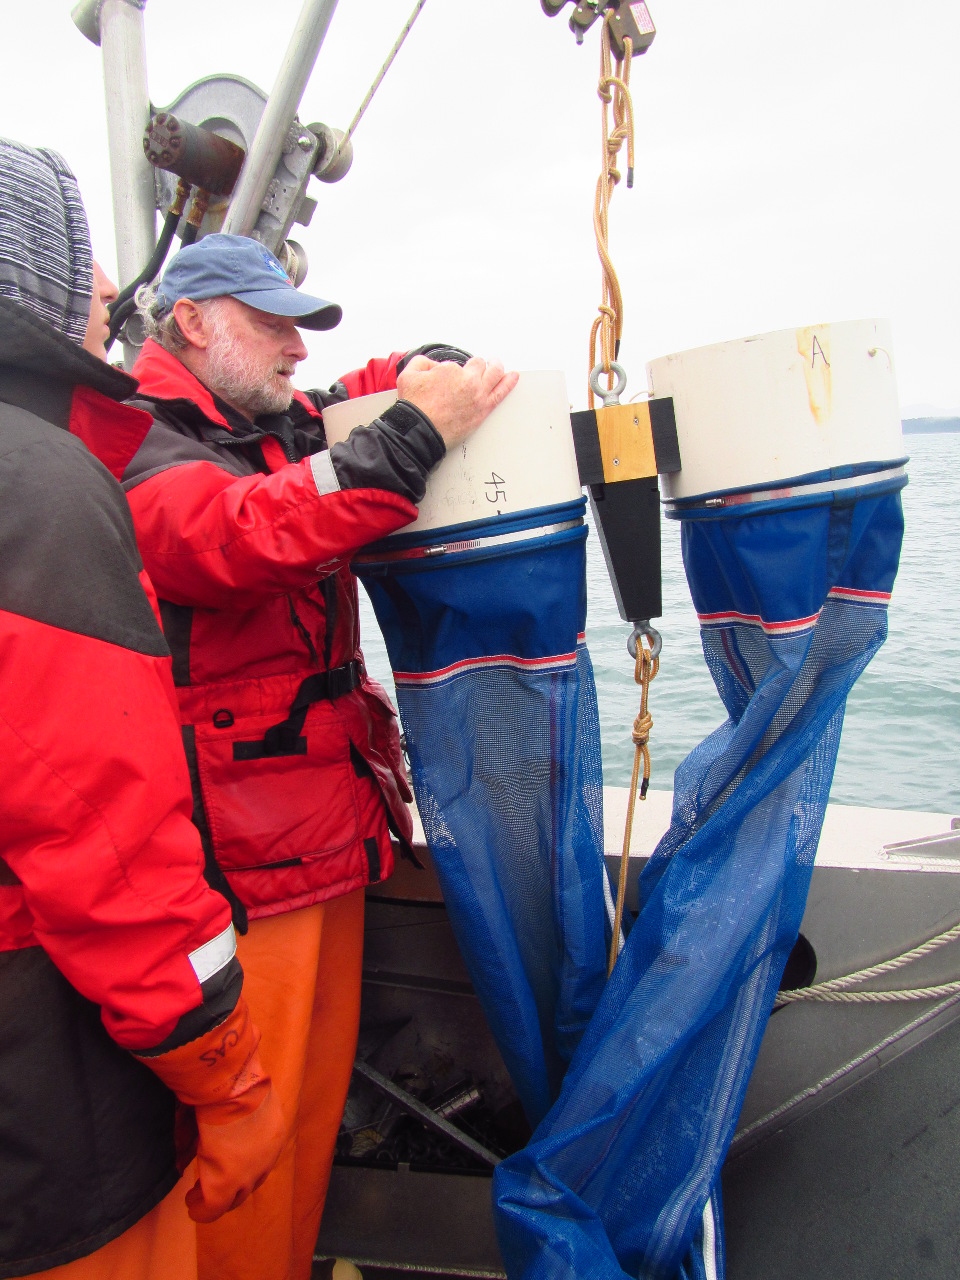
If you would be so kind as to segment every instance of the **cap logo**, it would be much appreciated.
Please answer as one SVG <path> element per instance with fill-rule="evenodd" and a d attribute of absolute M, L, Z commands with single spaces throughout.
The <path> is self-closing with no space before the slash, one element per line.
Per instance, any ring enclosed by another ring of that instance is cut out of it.
<path fill-rule="evenodd" d="M 289 278 L 277 258 L 265 248 L 261 247 L 261 256 L 265 265 L 277 276 L 282 279 L 285 283 L 290 284 Z"/>

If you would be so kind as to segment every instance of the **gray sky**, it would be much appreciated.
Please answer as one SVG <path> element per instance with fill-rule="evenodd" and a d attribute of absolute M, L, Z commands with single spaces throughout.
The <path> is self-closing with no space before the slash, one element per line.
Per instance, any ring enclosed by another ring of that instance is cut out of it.
<path fill-rule="evenodd" d="M 809 0 L 801 6 L 761 0 L 649 0 L 658 38 L 633 70 L 638 147 L 636 188 L 619 187 L 611 208 L 611 246 L 627 305 L 622 360 L 632 396 L 645 387 L 644 361 L 676 350 L 777 328 L 873 315 L 892 320 L 901 401 L 906 411 L 960 412 L 960 275 L 957 156 L 960 127 L 960 7 L 938 0 Z M 600 164 L 597 27 L 578 49 L 563 17 L 547 19 L 536 0 L 430 0 L 357 133 L 354 169 L 339 186 L 312 186 L 321 203 L 308 230 L 295 229 L 311 255 L 307 288 L 342 303 L 345 321 L 333 334 L 312 336 L 303 385 L 325 383 L 371 356 L 440 337 L 522 368 L 563 368 L 575 408 L 583 406 L 588 332 L 601 293 L 592 228 L 593 192 Z M 109 271 L 115 266 L 99 52 L 73 28 L 69 0 L 2 0 L 0 133 L 62 150 L 77 172 L 93 226 L 95 250 Z M 146 15 L 150 96 L 162 107 L 194 79 L 221 70 L 240 74 L 270 90 L 301 0 L 148 0 Z M 413 6 L 413 0 L 341 0 L 299 115 L 345 128 Z"/>

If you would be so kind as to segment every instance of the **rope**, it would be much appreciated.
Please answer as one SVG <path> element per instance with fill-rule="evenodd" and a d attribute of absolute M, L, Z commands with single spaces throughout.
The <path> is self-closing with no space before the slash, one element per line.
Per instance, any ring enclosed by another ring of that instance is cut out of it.
<path fill-rule="evenodd" d="M 610 201 L 621 176 L 616 166 L 622 143 L 627 142 L 628 166 L 628 188 L 633 186 L 634 152 L 634 114 L 629 85 L 632 60 L 632 40 L 624 38 L 624 57 L 617 59 L 615 73 L 612 66 L 611 40 L 608 15 L 603 24 L 601 38 L 601 70 L 598 93 L 602 103 L 602 150 L 601 175 L 597 183 L 594 213 L 594 227 L 602 271 L 602 299 L 590 335 L 590 372 L 597 366 L 597 339 L 599 334 L 603 370 L 608 374 L 608 386 L 612 385 L 610 365 L 618 356 L 623 324 L 623 301 L 621 289 L 608 249 L 608 226 Z M 588 407 L 594 407 L 594 392 L 589 387 Z M 614 128 L 610 129 L 609 110 L 612 106 Z"/>
<path fill-rule="evenodd" d="M 960 980 L 929 987 L 875 991 L 851 991 L 846 989 L 856 984 L 898 969 L 929 954 L 960 937 L 960 922 L 947 930 L 899 956 L 862 970 L 805 988 L 779 993 L 774 1008 L 807 1000 L 830 1002 L 873 1003 L 887 1003 L 941 998 L 960 993 Z"/>
<path fill-rule="evenodd" d="M 636 803 L 641 761 L 643 765 L 643 778 L 640 787 L 640 800 L 646 799 L 651 771 L 651 762 L 648 743 L 653 721 L 648 709 L 649 686 L 659 669 L 659 658 L 653 658 L 651 649 L 646 648 L 638 636 L 634 679 L 641 689 L 640 709 L 633 725 L 632 738 L 635 745 L 635 752 L 622 853 L 614 924 L 608 963 L 608 977 L 612 974 L 620 949 L 622 924 L 634 811 Z"/>
<path fill-rule="evenodd" d="M 425 4 L 427 0 L 418 0 L 415 8 L 400 34 L 338 146 L 338 152 L 342 152 L 350 140 L 366 110 L 383 80 Z"/>
<path fill-rule="evenodd" d="M 775 1007 L 797 1002 L 797 998 L 825 1002 L 872 1003 L 884 1003 L 905 1002 L 934 999 L 960 994 L 960 980 L 949 983 L 924 988 L 883 991 L 840 991 L 820 993 L 817 987 L 806 988 L 795 992 L 783 992 L 775 1003 Z"/>

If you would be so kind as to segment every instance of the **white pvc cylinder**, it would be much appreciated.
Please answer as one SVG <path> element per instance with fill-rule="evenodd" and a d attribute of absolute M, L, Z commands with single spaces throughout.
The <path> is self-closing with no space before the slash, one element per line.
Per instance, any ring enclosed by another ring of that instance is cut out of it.
<path fill-rule="evenodd" d="M 902 431 L 889 323 L 871 319 L 784 330 L 677 353 L 651 361 L 646 367 L 651 396 L 673 398 L 682 468 L 678 473 L 660 477 L 664 499 L 681 499 L 764 486 L 844 466 L 889 461 L 903 457 Z"/>
<path fill-rule="evenodd" d="M 569 401 L 562 372 L 522 372 L 518 386 L 467 441 L 453 447 L 430 475 L 418 519 L 399 532 L 405 533 L 467 523 L 565 503 L 582 497 L 572 434 Z M 344 441 L 354 427 L 370 423 L 396 401 L 396 392 L 387 392 L 343 402 L 322 411 L 328 444 Z"/>

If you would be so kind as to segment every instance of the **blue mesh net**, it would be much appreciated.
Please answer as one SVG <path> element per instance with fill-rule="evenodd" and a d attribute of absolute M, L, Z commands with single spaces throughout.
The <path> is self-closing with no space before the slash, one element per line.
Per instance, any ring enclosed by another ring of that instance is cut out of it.
<path fill-rule="evenodd" d="M 598 714 L 592 667 L 583 639 L 586 612 L 584 504 L 583 500 L 513 518 L 497 518 L 450 530 L 397 537 L 369 552 L 355 565 L 375 608 L 394 671 L 398 705 L 407 741 L 416 800 L 451 922 L 478 996 L 531 1124 L 538 1124 L 558 1095 L 564 1071 L 603 990 L 612 901 L 602 854 L 602 779 Z"/>
<path fill-rule="evenodd" d="M 897 568 L 902 535 L 901 480 L 872 486 L 820 496 L 820 506 L 783 504 L 683 512 L 682 545 L 687 578 L 700 617 L 704 654 L 730 719 L 692 752 L 676 772 L 672 823 L 641 876 L 641 912 L 566 1074 L 559 1097 L 525 1149 L 501 1163 L 493 1179 L 498 1233 L 510 1280 L 611 1278 L 722 1280 L 724 1268 L 719 1176 L 783 968 L 799 930 L 839 744 L 847 693 L 886 636 L 886 607 Z"/>

